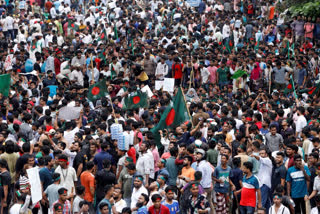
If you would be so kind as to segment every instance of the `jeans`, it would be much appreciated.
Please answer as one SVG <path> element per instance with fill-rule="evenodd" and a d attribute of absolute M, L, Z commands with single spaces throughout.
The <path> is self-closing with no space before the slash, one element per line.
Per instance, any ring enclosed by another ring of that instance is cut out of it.
<path fill-rule="evenodd" d="M 245 206 L 241 206 L 240 204 L 240 214 L 254 214 L 255 208 L 256 207 Z"/>
<path fill-rule="evenodd" d="M 267 186 L 264 183 L 263 186 L 260 188 L 261 192 L 261 199 L 262 207 L 265 207 L 267 211 L 268 214 L 268 211 L 271 205 L 270 197 L 270 193 L 271 189 Z"/>
<path fill-rule="evenodd" d="M 230 83 L 227 81 L 225 82 L 219 82 L 220 91 L 221 90 L 222 90 L 224 86 L 226 86 Z"/>

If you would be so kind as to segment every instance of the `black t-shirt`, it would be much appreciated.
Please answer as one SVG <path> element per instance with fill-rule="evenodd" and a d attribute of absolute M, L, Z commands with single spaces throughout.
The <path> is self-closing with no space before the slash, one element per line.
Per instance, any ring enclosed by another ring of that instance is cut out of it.
<path fill-rule="evenodd" d="M 103 198 L 105 194 L 104 193 L 104 188 L 106 185 L 115 184 L 116 184 L 116 176 L 111 172 L 105 169 L 98 171 L 95 177 L 96 183 L 96 191 L 97 199 L 99 200 Z"/>
<path fill-rule="evenodd" d="M 9 203 L 11 199 L 11 177 L 9 171 L 6 171 L 0 174 L 0 182 L 2 189 L 4 186 L 8 186 L 8 190 L 7 203 Z M 2 196 L 3 197 L 4 195 L 4 191 Z"/>
<path fill-rule="evenodd" d="M 86 170 L 86 163 L 90 160 L 90 156 L 88 154 L 87 156 L 86 150 L 81 150 L 83 151 L 78 152 L 74 159 L 73 163 L 73 167 L 77 173 L 78 167 L 81 165 L 79 164 L 83 164 L 83 167 L 82 172 Z"/>
<path fill-rule="evenodd" d="M 271 185 L 272 183 L 272 193 L 276 187 L 280 184 L 281 184 L 281 179 L 286 179 L 286 175 L 287 171 L 284 165 L 282 163 L 282 165 L 278 167 L 274 167 L 273 169 L 272 176 Z"/>

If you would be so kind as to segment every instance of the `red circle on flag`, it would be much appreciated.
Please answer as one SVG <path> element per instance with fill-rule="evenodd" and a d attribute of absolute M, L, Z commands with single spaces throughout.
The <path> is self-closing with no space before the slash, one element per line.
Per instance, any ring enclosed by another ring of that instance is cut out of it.
<path fill-rule="evenodd" d="M 292 84 L 289 84 L 287 87 L 288 89 L 292 89 Z"/>
<path fill-rule="evenodd" d="M 175 114 L 175 110 L 172 108 L 168 114 L 165 121 L 167 126 L 169 126 L 174 122 Z"/>
<path fill-rule="evenodd" d="M 138 104 L 140 101 L 140 97 L 138 96 L 134 96 L 133 98 L 133 102 L 134 104 Z"/>
<path fill-rule="evenodd" d="M 100 91 L 99 87 L 93 87 L 91 91 L 92 94 L 94 95 L 98 95 Z"/>
<path fill-rule="evenodd" d="M 34 44 L 32 47 L 34 50 L 36 48 Z"/>

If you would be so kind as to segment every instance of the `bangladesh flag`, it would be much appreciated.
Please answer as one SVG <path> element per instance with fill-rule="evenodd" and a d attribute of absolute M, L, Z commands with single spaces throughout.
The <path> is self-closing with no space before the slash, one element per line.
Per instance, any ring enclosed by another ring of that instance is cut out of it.
<path fill-rule="evenodd" d="M 74 20 L 68 20 L 68 28 L 72 28 L 74 31 L 78 31 L 79 27 L 78 25 L 74 23 Z"/>
<path fill-rule="evenodd" d="M 106 81 L 105 79 L 104 79 L 89 87 L 88 98 L 89 100 L 94 101 L 103 97 L 106 97 L 108 95 Z"/>
<path fill-rule="evenodd" d="M 188 111 L 181 88 L 179 88 L 177 94 L 175 95 L 173 100 L 170 104 L 165 110 L 161 116 L 159 123 L 153 128 L 151 130 L 155 138 L 158 148 L 159 148 L 163 147 L 160 141 L 160 137 L 159 130 L 162 130 L 170 128 L 173 129 L 180 125 L 186 121 L 191 119 L 189 115 Z"/>
<path fill-rule="evenodd" d="M 0 94 L 1 92 L 4 96 L 8 97 L 10 88 L 10 84 L 11 78 L 10 74 L 2 74 L 4 75 L 0 75 Z"/>
<path fill-rule="evenodd" d="M 31 45 L 31 51 L 33 52 L 36 48 L 36 44 L 32 42 Z"/>
<path fill-rule="evenodd" d="M 300 90 L 298 91 L 301 93 L 306 93 L 311 96 L 313 96 L 319 93 L 320 89 L 320 82 L 316 82 L 315 86 L 313 86 L 313 87 Z"/>
<path fill-rule="evenodd" d="M 106 41 L 107 40 L 107 36 L 106 31 L 104 28 L 98 39 L 98 41 Z"/>
<path fill-rule="evenodd" d="M 106 61 L 106 53 L 104 48 L 100 53 L 98 57 L 102 60 L 101 61 L 107 62 Z"/>
<path fill-rule="evenodd" d="M 131 95 L 129 96 L 124 99 L 124 107 L 122 108 L 126 109 L 143 108 L 148 107 L 148 97 L 147 93 L 141 92 L 142 91 L 138 91 Z"/>
<path fill-rule="evenodd" d="M 297 97 L 296 93 L 293 79 L 292 75 L 290 75 L 290 79 L 288 84 L 286 88 L 285 87 L 284 92 L 286 95 L 290 93 L 294 92 L 294 96 Z"/>

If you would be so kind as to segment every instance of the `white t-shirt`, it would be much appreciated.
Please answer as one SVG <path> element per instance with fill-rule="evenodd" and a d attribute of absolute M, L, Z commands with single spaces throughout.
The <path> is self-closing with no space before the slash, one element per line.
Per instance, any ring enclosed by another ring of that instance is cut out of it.
<path fill-rule="evenodd" d="M 64 137 L 66 140 L 68 144 L 67 147 L 68 149 L 72 143 L 73 141 L 74 143 L 74 137 L 77 132 L 79 132 L 79 128 L 77 127 L 72 130 L 70 131 L 64 131 Z"/>
<path fill-rule="evenodd" d="M 307 124 L 306 118 L 302 115 L 300 115 L 297 120 L 296 123 L 296 132 L 298 132 L 298 133 L 302 131 L 302 130 Z"/>
<path fill-rule="evenodd" d="M 75 189 L 74 182 L 77 181 L 77 177 L 76 172 L 74 168 L 69 166 L 67 169 L 62 169 L 61 166 L 58 166 L 55 171 L 55 172 L 60 174 L 61 182 L 60 180 L 60 185 L 67 189 L 68 191 L 68 195 L 73 191 L 73 193 L 75 193 Z"/>
<path fill-rule="evenodd" d="M 7 16 L 5 20 L 6 24 L 8 30 L 13 30 L 14 19 L 10 16 Z"/>

